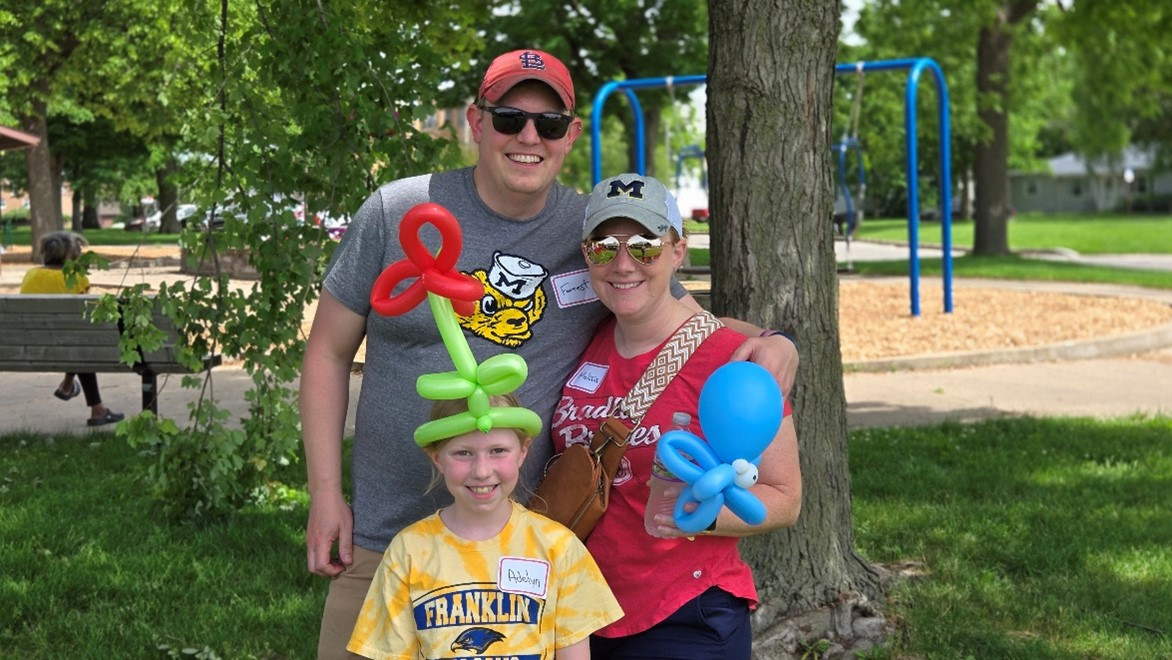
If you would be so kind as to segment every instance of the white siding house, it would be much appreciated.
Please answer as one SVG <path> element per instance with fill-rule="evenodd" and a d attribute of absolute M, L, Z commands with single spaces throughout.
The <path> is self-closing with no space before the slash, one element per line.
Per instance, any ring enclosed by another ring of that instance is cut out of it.
<path fill-rule="evenodd" d="M 1172 196 L 1172 172 L 1157 172 L 1152 169 L 1154 159 L 1151 153 L 1135 147 L 1128 147 L 1120 162 L 1112 167 L 1105 163 L 1095 163 L 1092 169 L 1082 157 L 1072 153 L 1064 154 L 1048 161 L 1049 172 L 1030 172 L 1012 171 L 1009 175 L 1011 203 L 1016 212 L 1100 212 L 1126 207 L 1129 195 L 1132 200 L 1152 196 Z M 1129 186 L 1127 181 L 1129 169 L 1131 181 Z"/>

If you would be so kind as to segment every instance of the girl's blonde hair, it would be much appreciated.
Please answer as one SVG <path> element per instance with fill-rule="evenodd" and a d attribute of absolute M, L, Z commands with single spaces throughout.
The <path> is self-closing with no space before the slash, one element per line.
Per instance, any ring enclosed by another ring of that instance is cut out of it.
<path fill-rule="evenodd" d="M 435 401 L 430 412 L 430 420 L 436 420 L 466 412 L 470 409 L 466 398 Z M 512 393 L 493 395 L 489 398 L 489 407 L 520 407 L 520 403 Z M 533 438 L 522 429 L 511 428 L 516 434 L 522 449 L 527 451 L 531 444 Z M 447 438 L 428 445 L 422 448 L 429 456 L 434 457 L 452 438 Z M 432 462 L 432 478 L 424 493 L 430 493 L 442 480 L 442 475 Z"/>

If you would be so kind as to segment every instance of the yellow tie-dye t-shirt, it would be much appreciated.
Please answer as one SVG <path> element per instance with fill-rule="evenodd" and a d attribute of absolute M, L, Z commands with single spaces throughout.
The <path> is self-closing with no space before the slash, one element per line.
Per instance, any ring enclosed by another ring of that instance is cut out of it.
<path fill-rule="evenodd" d="M 584 545 L 567 528 L 514 503 L 510 521 L 494 539 L 470 542 L 447 530 L 437 513 L 406 528 L 392 540 L 376 572 L 348 646 L 349 651 L 371 658 L 429 658 L 500 657 L 524 659 L 553 658 L 555 649 L 567 647 L 621 617 L 623 613 Z"/>

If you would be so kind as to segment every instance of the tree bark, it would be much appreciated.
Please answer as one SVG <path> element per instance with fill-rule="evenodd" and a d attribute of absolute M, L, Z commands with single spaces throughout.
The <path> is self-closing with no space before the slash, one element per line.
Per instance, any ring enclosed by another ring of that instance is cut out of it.
<path fill-rule="evenodd" d="M 157 196 L 159 208 L 163 211 L 159 231 L 165 233 L 178 233 L 181 229 L 176 213 L 178 206 L 178 186 L 174 184 L 172 180 L 174 175 L 179 169 L 174 158 L 169 158 L 156 170 Z"/>
<path fill-rule="evenodd" d="M 48 139 L 45 102 L 35 100 L 31 113 L 22 118 L 21 124 L 23 130 L 39 138 L 39 143 L 25 152 L 28 174 L 28 191 L 30 206 L 29 220 L 32 233 L 32 257 L 34 262 L 40 262 L 40 240 L 42 236 L 60 228 L 61 220 L 59 215 L 54 219 L 53 215 L 56 208 L 52 198 L 53 185 L 52 166 Z"/>
<path fill-rule="evenodd" d="M 71 230 L 75 232 L 80 233 L 84 228 L 83 209 L 84 211 L 84 199 L 81 190 L 74 188 L 71 194 L 72 209 L 71 216 Z"/>
<path fill-rule="evenodd" d="M 989 138 L 977 143 L 975 156 L 976 190 L 975 219 L 973 253 L 979 255 L 1000 256 L 1009 254 L 1008 233 L 1008 221 L 1011 215 L 1008 180 L 1009 136 L 1009 84 L 1012 42 L 1013 38 L 1011 29 L 1036 9 L 1037 0 L 1015 0 L 998 6 L 993 20 L 980 29 L 978 40 L 977 86 L 978 94 L 978 119 L 989 128 Z"/>
<path fill-rule="evenodd" d="M 59 230 L 64 228 L 64 218 L 62 200 L 65 162 L 66 158 L 65 154 L 59 153 L 51 154 L 50 159 L 51 184 L 52 188 L 51 196 L 54 207 L 53 216 L 56 221 L 56 228 Z"/>
<path fill-rule="evenodd" d="M 89 185 L 84 192 L 83 197 L 83 206 L 82 227 L 86 229 L 100 229 L 100 201 L 98 193 L 95 187 Z"/>
<path fill-rule="evenodd" d="M 835 0 L 788 2 L 709 0 L 710 36 L 707 124 L 710 187 L 713 305 L 715 312 L 791 332 L 802 350 L 798 385 L 791 394 L 801 451 L 804 498 L 800 519 L 793 529 L 743 540 L 741 551 L 753 568 L 761 602 L 753 621 L 758 638 L 781 619 L 833 604 L 853 595 L 877 600 L 881 593 L 878 573 L 854 552 L 847 450 L 846 412 L 837 316 L 838 296 L 831 218 L 832 204 L 831 149 L 832 93 L 840 5 Z"/>

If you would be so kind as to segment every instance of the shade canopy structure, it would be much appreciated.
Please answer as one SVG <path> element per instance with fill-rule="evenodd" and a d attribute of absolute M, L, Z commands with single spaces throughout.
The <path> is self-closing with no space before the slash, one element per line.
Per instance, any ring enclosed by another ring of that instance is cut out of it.
<path fill-rule="evenodd" d="M 38 144 L 39 138 L 24 132 L 4 126 L 0 126 L 0 151 L 16 150 L 30 148 Z"/>

